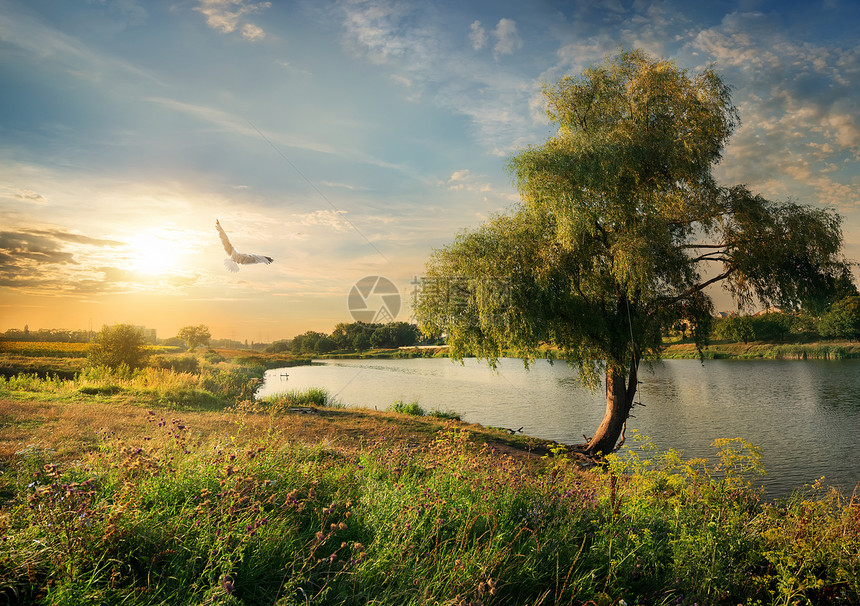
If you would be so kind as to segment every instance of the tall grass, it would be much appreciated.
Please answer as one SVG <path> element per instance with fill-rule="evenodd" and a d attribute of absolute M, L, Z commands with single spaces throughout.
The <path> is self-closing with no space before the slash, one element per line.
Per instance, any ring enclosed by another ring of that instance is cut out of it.
<path fill-rule="evenodd" d="M 203 366 L 199 372 L 181 372 L 165 368 L 148 367 L 137 370 L 121 367 L 115 370 L 99 367 L 88 367 L 76 374 L 74 379 L 63 379 L 53 375 L 41 376 L 35 373 L 22 373 L 8 377 L 0 376 L 0 393 L 27 392 L 38 393 L 45 397 L 72 397 L 77 394 L 88 396 L 117 396 L 140 400 L 147 404 L 161 404 L 180 408 L 185 406 L 209 408 L 221 406 L 252 398 L 261 381 L 262 369 L 222 365 Z"/>
<path fill-rule="evenodd" d="M 216 438 L 204 440 L 180 418 L 149 413 L 149 438 L 133 444 L 106 435 L 100 449 L 79 463 L 60 467 L 41 451 L 25 452 L 2 480 L 8 498 L 0 516 L 0 595 L 21 603 L 62 604 L 448 604 L 729 604 L 858 603 L 860 594 L 860 496 L 849 501 L 834 492 L 810 492 L 776 504 L 763 504 L 746 479 L 758 469 L 756 451 L 738 440 L 718 443 L 719 464 L 712 467 L 702 460 L 684 461 L 675 453 L 658 453 L 646 443 L 622 457 L 612 457 L 603 472 L 584 477 L 561 447 L 536 470 L 519 461 L 473 445 L 468 432 L 449 422 L 431 446 L 410 450 L 383 437 L 357 452 L 343 452 L 322 444 L 305 446 L 283 440 L 277 433 L 246 435 L 241 415 Z"/>
<path fill-rule="evenodd" d="M 310 388 L 306 390 L 291 390 L 271 395 L 260 399 L 258 403 L 260 408 L 274 413 L 284 412 L 290 408 L 311 406 L 341 408 L 342 406 L 330 395 L 328 391 L 322 388 Z"/>

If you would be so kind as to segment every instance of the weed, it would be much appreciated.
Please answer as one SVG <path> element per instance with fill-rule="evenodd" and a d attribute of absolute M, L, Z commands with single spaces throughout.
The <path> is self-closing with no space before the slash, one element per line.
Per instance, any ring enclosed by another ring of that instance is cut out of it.
<path fill-rule="evenodd" d="M 401 400 L 396 400 L 389 408 L 389 410 L 402 414 L 417 416 L 424 416 L 426 413 L 424 409 L 419 405 L 417 401 L 408 402 L 408 403 Z"/>

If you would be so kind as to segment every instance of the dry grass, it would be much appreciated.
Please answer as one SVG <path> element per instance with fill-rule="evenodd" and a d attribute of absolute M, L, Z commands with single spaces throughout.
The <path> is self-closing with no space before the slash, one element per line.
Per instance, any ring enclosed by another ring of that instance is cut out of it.
<path fill-rule="evenodd" d="M 431 444 L 446 422 L 428 417 L 420 417 L 363 409 L 306 408 L 307 412 L 295 412 L 279 415 L 248 412 L 255 407 L 247 404 L 233 410 L 223 411 L 177 411 L 164 408 L 152 408 L 156 415 L 169 420 L 179 418 L 200 438 L 222 435 L 262 435 L 272 429 L 285 442 L 312 444 L 325 441 L 340 449 L 355 450 L 369 443 L 385 439 L 415 448 Z M 54 451 L 58 460 L 74 460 L 99 443 L 101 436 L 108 434 L 130 440 L 148 435 L 153 429 L 147 422 L 149 408 L 123 402 L 121 394 L 112 398 L 82 402 L 6 399 L 0 399 L 0 459 L 10 458 L 29 445 L 37 445 L 42 449 Z M 458 423 L 462 428 L 470 430 L 476 442 L 489 444 L 499 451 L 524 460 L 538 460 L 553 444 L 543 440 L 509 435 L 474 424 Z"/>

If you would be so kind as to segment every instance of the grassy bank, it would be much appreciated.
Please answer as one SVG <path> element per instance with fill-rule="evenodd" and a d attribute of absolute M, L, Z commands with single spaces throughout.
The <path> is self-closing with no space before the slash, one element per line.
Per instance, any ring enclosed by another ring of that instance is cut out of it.
<path fill-rule="evenodd" d="M 758 470 L 758 452 L 738 439 L 718 442 L 712 465 L 656 451 L 645 441 L 601 470 L 585 471 L 564 447 L 460 422 L 388 412 L 334 408 L 318 391 L 253 404 L 229 385 L 201 384 L 192 375 L 162 371 L 159 375 L 42 380 L 34 377 L 0 382 L 0 596 L 10 603 L 65 604 L 513 604 L 825 604 L 860 603 L 860 495 L 852 499 L 818 486 L 775 504 L 764 503 L 746 481 Z M 169 385 L 208 392 L 206 401 L 172 400 Z"/>
<path fill-rule="evenodd" d="M 718 342 L 710 345 L 704 350 L 703 355 L 705 359 L 772 359 L 795 360 L 832 360 L 860 358 L 860 343 L 852 342 L 823 342 L 782 344 L 762 342 L 742 343 L 722 343 Z M 699 355 L 693 343 L 675 343 L 667 346 L 663 356 L 667 359 L 697 359 Z"/>

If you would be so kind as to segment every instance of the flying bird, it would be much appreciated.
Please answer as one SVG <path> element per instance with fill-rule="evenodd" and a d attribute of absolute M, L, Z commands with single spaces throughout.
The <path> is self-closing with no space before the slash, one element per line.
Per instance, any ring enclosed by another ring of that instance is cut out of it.
<path fill-rule="evenodd" d="M 253 254 L 246 254 L 238 252 L 231 244 L 227 235 L 221 226 L 219 221 L 216 218 L 216 227 L 225 250 L 230 257 L 224 260 L 225 267 L 231 272 L 235 273 L 239 271 L 239 264 L 243 265 L 260 263 L 271 264 L 274 260 L 268 256 Z"/>

